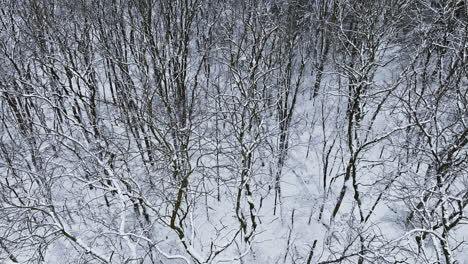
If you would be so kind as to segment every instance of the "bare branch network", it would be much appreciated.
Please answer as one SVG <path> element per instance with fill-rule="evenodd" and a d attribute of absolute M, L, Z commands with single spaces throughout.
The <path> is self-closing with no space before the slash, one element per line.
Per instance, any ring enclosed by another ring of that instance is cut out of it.
<path fill-rule="evenodd" d="M 97 263 L 138 264 L 173 263 L 199 264 L 342 263 L 356 264 L 425 263 L 457 264 L 468 263 L 468 43 L 468 4 L 463 0 L 97 0 L 0 0 L 0 263 L 61 264 Z"/>

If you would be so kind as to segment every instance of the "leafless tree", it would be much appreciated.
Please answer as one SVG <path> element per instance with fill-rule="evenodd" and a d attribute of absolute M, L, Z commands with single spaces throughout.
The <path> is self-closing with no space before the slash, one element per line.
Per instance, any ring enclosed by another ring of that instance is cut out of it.
<path fill-rule="evenodd" d="M 20 1 L 2 0 L 0 12 L 0 263 L 373 263 L 461 263 L 464 259 L 468 196 L 467 173 L 467 38 L 468 26 L 466 1 L 398 0 L 385 1 L 331 0 L 160 0 L 64 1 L 50 0 Z"/>

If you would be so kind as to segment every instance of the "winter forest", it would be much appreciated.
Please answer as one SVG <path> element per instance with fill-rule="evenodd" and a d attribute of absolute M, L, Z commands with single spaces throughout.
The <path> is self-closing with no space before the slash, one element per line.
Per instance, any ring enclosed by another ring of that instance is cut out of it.
<path fill-rule="evenodd" d="M 468 264 L 468 4 L 461 0 L 69 0 L 0 0 L 0 263 L 106 264 L 330 264 L 415 263 Z"/>

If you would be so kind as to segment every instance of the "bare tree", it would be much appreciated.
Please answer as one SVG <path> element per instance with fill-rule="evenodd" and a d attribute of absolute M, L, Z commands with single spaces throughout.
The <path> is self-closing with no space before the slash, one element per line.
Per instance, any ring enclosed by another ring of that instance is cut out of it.
<path fill-rule="evenodd" d="M 387 1 L 329 0 L 273 0 L 217 1 L 213 0 L 19 1 L 3 0 L 0 7 L 0 263 L 366 263 L 462 263 L 464 259 L 468 196 L 467 173 L 467 36 L 466 1 L 396 0 Z"/>

